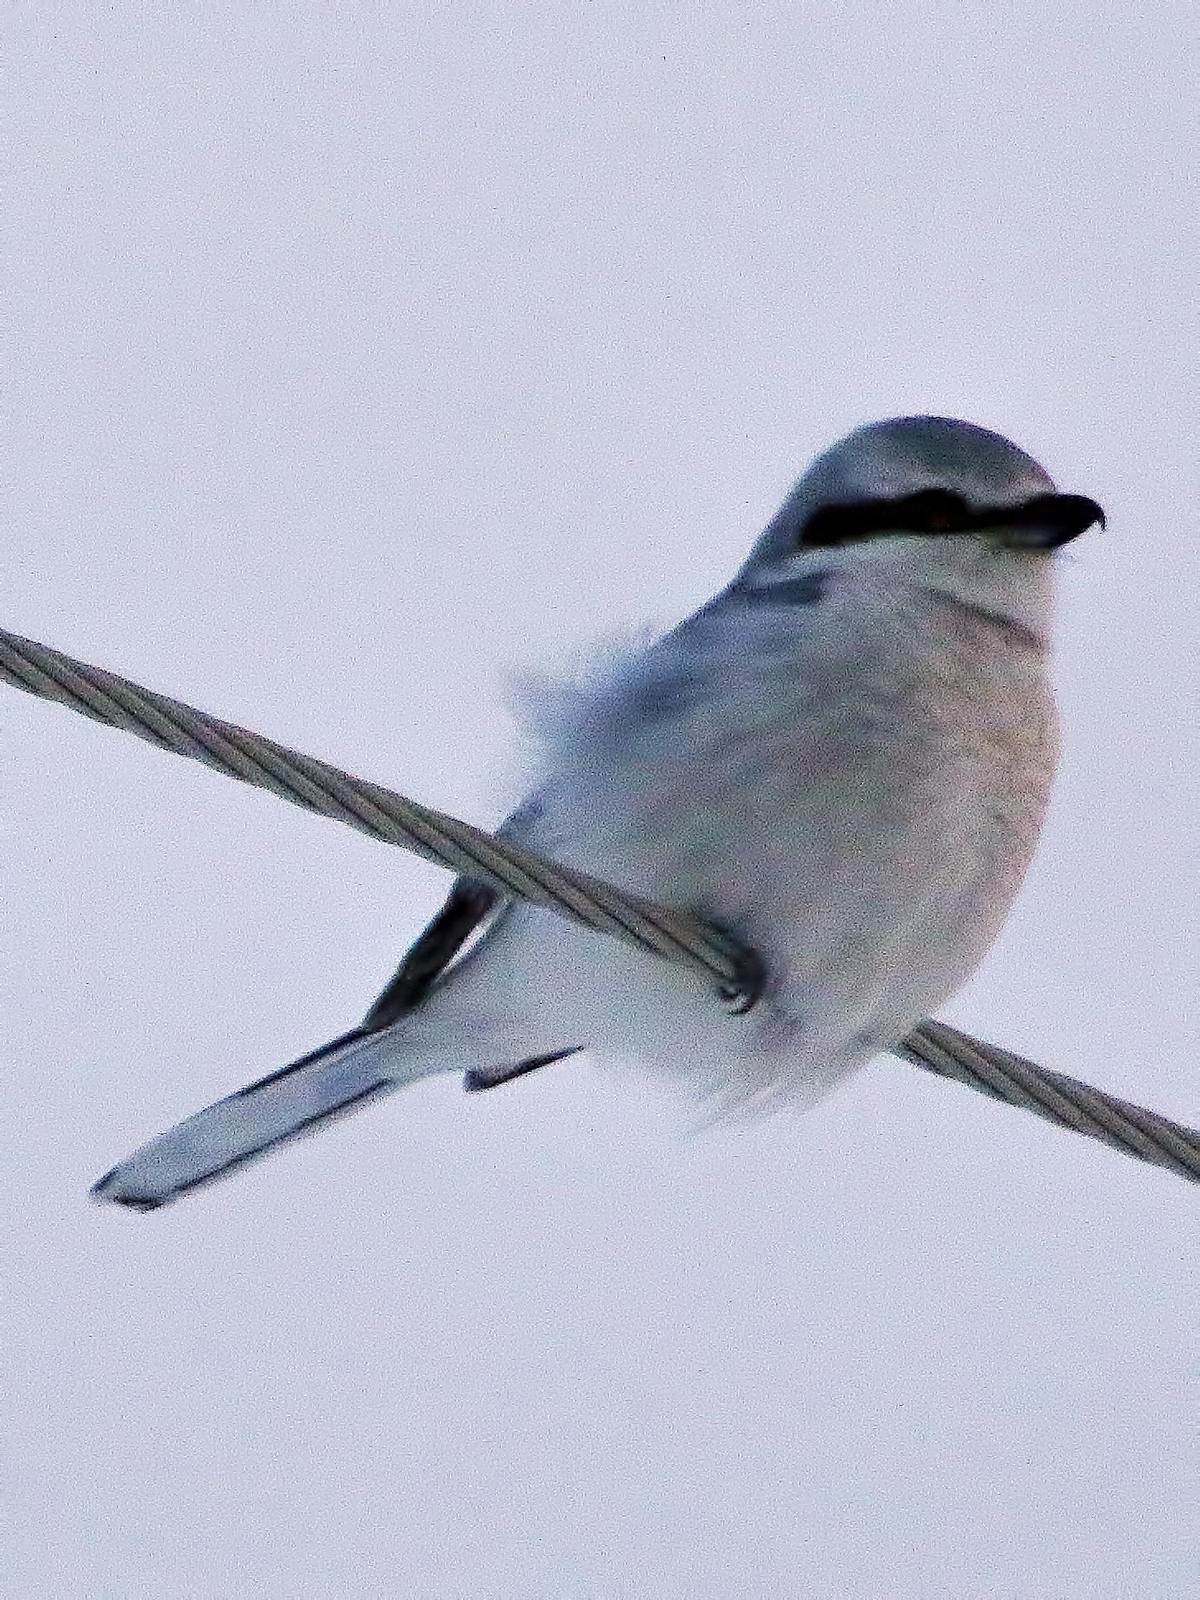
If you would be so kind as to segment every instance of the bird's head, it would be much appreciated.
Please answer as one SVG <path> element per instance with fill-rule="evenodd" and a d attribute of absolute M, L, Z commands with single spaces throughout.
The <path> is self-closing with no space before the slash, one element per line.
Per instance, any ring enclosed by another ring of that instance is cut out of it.
<path fill-rule="evenodd" d="M 777 584 L 819 574 L 858 573 L 911 582 L 1018 623 L 1043 638 L 1049 630 L 1052 597 L 1051 554 L 1104 517 L 1099 505 L 1082 495 L 1061 493 L 1038 462 L 999 434 L 962 421 L 928 416 L 891 419 L 862 426 L 818 457 L 799 481 L 752 551 L 736 582 L 761 594 Z"/>

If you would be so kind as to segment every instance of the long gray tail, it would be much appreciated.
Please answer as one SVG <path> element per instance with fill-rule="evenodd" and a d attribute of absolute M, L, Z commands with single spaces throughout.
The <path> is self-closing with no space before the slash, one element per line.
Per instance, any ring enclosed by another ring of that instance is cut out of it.
<path fill-rule="evenodd" d="M 94 1197 L 140 1210 L 152 1210 L 255 1159 L 288 1140 L 314 1129 L 433 1069 L 416 1056 L 406 1072 L 390 1030 L 372 1032 L 356 1029 L 197 1113 L 140 1147 L 92 1186 Z"/>

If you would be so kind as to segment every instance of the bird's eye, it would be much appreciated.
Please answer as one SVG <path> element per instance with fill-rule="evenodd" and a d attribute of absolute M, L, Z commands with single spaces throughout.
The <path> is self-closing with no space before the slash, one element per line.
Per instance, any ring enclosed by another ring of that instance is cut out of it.
<path fill-rule="evenodd" d="M 896 503 L 896 510 L 903 516 L 898 525 L 905 531 L 936 533 L 958 532 L 967 525 L 971 512 L 963 498 L 952 491 L 930 487 Z"/>
<path fill-rule="evenodd" d="M 971 526 L 972 512 L 964 499 L 953 491 L 937 488 L 929 488 L 904 497 L 872 500 L 825 506 L 816 511 L 804 526 L 798 542 L 805 546 L 832 546 L 882 535 L 900 533 L 935 534 L 960 532 Z"/>

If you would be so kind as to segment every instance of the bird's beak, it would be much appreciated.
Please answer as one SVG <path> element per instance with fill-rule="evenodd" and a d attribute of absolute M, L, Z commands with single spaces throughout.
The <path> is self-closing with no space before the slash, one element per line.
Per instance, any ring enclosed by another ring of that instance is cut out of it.
<path fill-rule="evenodd" d="M 1084 495 L 1049 493 L 1034 497 L 1021 505 L 993 513 L 991 517 L 1003 542 L 1015 548 L 1035 550 L 1052 550 L 1070 541 L 1094 525 L 1105 526 L 1105 515 L 1098 503 Z"/>

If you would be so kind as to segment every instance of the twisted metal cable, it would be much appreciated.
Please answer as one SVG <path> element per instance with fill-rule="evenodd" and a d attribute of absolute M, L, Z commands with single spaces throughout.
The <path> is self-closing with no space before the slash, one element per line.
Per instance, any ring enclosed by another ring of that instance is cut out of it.
<path fill-rule="evenodd" d="M 540 856 L 507 838 L 491 834 L 123 678 L 0 629 L 0 680 L 208 765 L 218 771 L 491 885 L 500 893 L 552 909 L 593 930 L 618 937 L 707 977 L 734 1011 L 749 1009 L 760 991 L 764 975 L 760 959 L 721 932 L 682 912 L 659 906 Z M 901 1058 L 1190 1179 L 1200 1182 L 1200 1133 L 932 1020 L 925 1020 L 894 1051 Z"/>
<path fill-rule="evenodd" d="M 986 1043 L 934 1019 L 925 1019 L 892 1053 L 922 1068 L 963 1083 L 1005 1103 L 1022 1107 L 1061 1127 L 1083 1133 L 1125 1153 L 1200 1183 L 1200 1131 L 1178 1124 L 1154 1112 L 1101 1091 L 1073 1077 L 1050 1070 L 1001 1047 Z"/>

